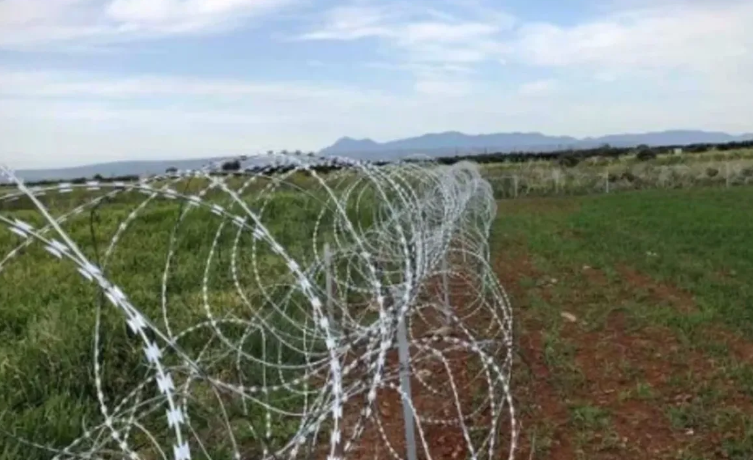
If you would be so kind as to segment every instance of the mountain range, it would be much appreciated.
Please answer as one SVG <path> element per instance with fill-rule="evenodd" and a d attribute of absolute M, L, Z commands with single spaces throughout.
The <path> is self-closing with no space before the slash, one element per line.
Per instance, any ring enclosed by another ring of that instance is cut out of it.
<path fill-rule="evenodd" d="M 421 136 L 401 139 L 381 143 L 368 139 L 355 139 L 348 137 L 343 137 L 330 146 L 323 149 L 320 153 L 327 155 L 353 156 L 364 159 L 393 159 L 412 153 L 418 153 L 439 156 L 488 152 L 535 151 L 551 151 L 566 148 L 588 148 L 607 144 L 617 147 L 629 147 L 643 144 L 652 146 L 665 145 L 685 145 L 701 143 L 724 143 L 736 141 L 753 140 L 753 133 L 733 135 L 727 133 L 693 130 L 671 130 L 665 131 L 631 134 L 617 134 L 598 137 L 579 138 L 568 136 L 551 136 L 536 132 L 519 132 L 470 135 L 455 131 L 425 134 Z"/>
<path fill-rule="evenodd" d="M 565 148 L 587 148 L 607 144 L 617 147 L 628 147 L 643 144 L 654 146 L 663 145 L 686 145 L 700 143 L 724 143 L 738 141 L 753 140 L 753 133 L 734 135 L 728 133 L 693 130 L 673 130 L 632 134 L 617 134 L 598 137 L 579 138 L 568 136 L 551 136 L 536 132 L 524 133 L 520 132 L 471 135 L 455 131 L 429 134 L 379 143 L 370 139 L 341 138 L 332 145 L 323 149 L 319 153 L 326 156 L 336 155 L 369 160 L 393 160 L 416 154 L 438 157 L 458 154 L 465 155 L 487 152 L 538 151 L 553 151 Z M 105 163 L 60 169 L 48 169 L 20 170 L 15 173 L 27 181 L 52 180 L 69 180 L 82 177 L 91 178 L 97 175 L 105 177 L 164 173 L 167 168 L 174 167 L 182 170 L 199 168 L 220 158 L 148 161 L 130 161 Z"/>

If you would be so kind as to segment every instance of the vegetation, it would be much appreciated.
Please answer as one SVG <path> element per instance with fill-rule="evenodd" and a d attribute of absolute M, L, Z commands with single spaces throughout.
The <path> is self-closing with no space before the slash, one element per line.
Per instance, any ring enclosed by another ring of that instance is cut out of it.
<path fill-rule="evenodd" d="M 697 144 L 678 146 L 654 146 L 640 145 L 636 147 L 614 147 L 607 144 L 592 148 L 539 152 L 485 152 L 481 154 L 448 156 L 435 159 L 439 164 L 452 164 L 462 161 L 471 161 L 482 164 L 494 164 L 498 165 L 528 163 L 556 163 L 562 167 L 573 168 L 585 160 L 612 162 L 626 158 L 632 158 L 641 161 L 653 160 L 660 156 L 670 157 L 675 155 L 678 150 L 693 156 L 686 161 L 694 161 L 698 158 L 710 158 L 719 161 L 742 157 L 753 158 L 753 140 L 721 144 Z M 244 156 L 223 162 L 217 173 L 231 174 L 246 171 L 256 174 L 279 174 L 290 170 L 289 165 L 273 168 L 261 166 L 253 166 L 243 169 L 242 162 L 248 158 Z M 324 173 L 341 169 L 345 166 L 335 159 L 330 159 L 329 164 L 321 164 L 314 167 L 316 171 Z M 133 181 L 139 180 L 139 176 L 122 176 L 120 177 L 100 177 L 96 179 L 104 182 Z M 30 183 L 30 185 L 49 185 L 67 181 L 47 180 Z M 88 178 L 77 178 L 72 183 L 84 183 Z M 172 167 L 166 170 L 166 175 L 178 171 Z M 300 150 L 291 153 L 299 157 L 304 155 Z M 376 161 L 375 165 L 384 165 L 387 161 Z M 315 156 L 314 152 L 309 152 L 306 156 Z M 424 160 L 411 160 L 405 162 L 419 162 Z M 291 154 L 283 149 L 282 154 Z M 270 155 L 275 152 L 267 151 Z"/>
<path fill-rule="evenodd" d="M 0 268 L 0 417 L 0 460 L 51 459 L 49 452 L 13 441 L 12 436 L 59 448 L 64 447 L 102 421 L 92 368 L 95 321 L 101 304 L 100 358 L 103 368 L 103 389 L 111 407 L 119 403 L 114 397 L 122 397 L 138 387 L 148 373 L 139 341 L 132 336 L 120 312 L 103 303 L 96 287 L 82 278 L 73 265 L 59 261 L 35 242 Z M 152 319 L 161 319 L 161 286 L 169 239 L 184 208 L 177 202 L 160 198 L 149 204 L 129 226 L 109 259 L 103 259 L 112 235 L 146 197 L 138 192 L 126 192 L 62 225 L 86 255 L 106 267 L 107 276 L 127 293 L 132 303 Z M 195 208 L 182 220 L 176 234 L 176 249 L 167 290 L 171 330 L 181 331 L 206 319 L 202 287 L 206 262 L 221 220 L 207 209 Z M 261 194 L 263 183 L 245 195 L 249 205 L 258 210 L 279 243 L 300 262 L 312 263 L 311 237 L 325 198 L 321 193 L 302 193 L 281 187 L 271 195 Z M 241 282 L 250 303 L 263 310 L 270 298 L 279 300 L 289 295 L 287 287 L 293 281 L 282 259 L 263 246 L 252 259 L 251 250 L 239 250 L 236 261 Z M 228 225 L 217 241 L 214 258 L 207 274 L 212 280 L 206 297 L 218 318 L 253 316 L 237 293 L 231 273 L 231 250 L 235 242 L 234 227 Z M 229 458 L 231 440 L 226 436 L 211 436 L 224 421 L 213 394 L 207 391 L 206 400 L 191 401 L 192 423 L 213 442 L 211 451 L 216 459 Z M 252 363 L 238 369 L 234 358 L 218 356 L 211 367 L 230 380 L 243 376 L 245 385 L 259 385 L 263 374 L 267 386 L 294 379 L 299 371 L 265 372 Z M 244 351 L 260 357 L 263 349 L 270 360 L 302 365 L 303 355 L 272 341 L 264 342 L 258 333 L 243 341 Z M 307 349 L 323 344 L 295 344 L 300 333 L 287 318 L 297 318 L 303 325 L 309 320 L 301 308 L 292 308 L 284 319 L 268 312 L 265 318 L 281 332 L 289 335 L 288 342 Z M 273 414 L 270 420 L 274 428 L 272 438 L 263 440 L 272 447 L 288 441 L 298 428 L 299 418 Z M 56 214 L 66 212 L 90 198 L 83 189 L 66 194 L 50 194 L 40 198 Z M 230 401 L 226 405 L 231 424 L 250 421 L 257 433 L 263 433 L 267 418 L 263 411 L 244 414 L 244 405 Z M 2 204 L 1 213 L 40 226 L 40 218 L 28 198 Z M 208 335 L 200 330 L 182 337 L 181 348 L 191 356 L 213 352 Z M 301 396 L 292 397 L 286 390 L 268 394 L 272 405 L 293 412 L 301 407 Z M 260 441 L 251 431 L 238 429 L 236 441 L 247 455 L 259 455 Z M 3 257 L 24 241 L 0 225 L 0 253 Z M 159 436 L 168 436 L 164 429 L 164 410 L 142 421 Z M 197 180 L 179 184 L 175 189 L 197 194 L 207 184 Z M 259 292 L 252 267 L 258 263 L 261 277 L 270 286 L 266 292 Z M 228 326 L 223 332 L 233 340 L 240 339 L 245 329 Z M 251 234 L 245 232 L 239 243 L 244 249 L 253 244 Z M 145 445 L 143 435 L 132 433 L 131 445 Z M 328 234 L 328 217 L 319 231 Z M 307 181 L 305 177 L 291 178 L 292 183 Z M 211 191 L 206 197 L 218 199 L 219 194 Z M 176 385 L 186 377 L 176 373 Z M 146 393 L 157 391 L 150 386 Z"/>
<path fill-rule="evenodd" d="M 750 184 L 753 180 L 753 149 L 721 152 L 715 151 L 693 154 L 666 154 L 654 156 L 653 151 L 646 155 L 645 150 L 615 158 L 595 157 L 580 160 L 572 156 L 565 156 L 556 161 L 535 161 L 512 163 L 493 163 L 485 165 L 486 176 L 495 188 L 495 192 L 499 198 L 529 196 L 606 193 L 625 190 L 689 188 L 703 186 L 715 186 L 728 187 Z"/>
<path fill-rule="evenodd" d="M 753 453 L 753 397 L 751 353 L 753 349 L 753 250 L 747 241 L 753 232 L 753 187 L 725 189 L 651 190 L 619 194 L 572 197 L 530 198 L 501 201 L 493 236 L 500 276 L 511 295 L 516 314 L 519 356 L 515 389 L 524 424 L 524 459 L 533 443 L 533 458 L 749 459 Z"/>
<path fill-rule="evenodd" d="M 749 361 L 753 348 L 753 248 L 748 241 L 753 231 L 753 187 L 744 186 L 753 175 L 747 150 L 722 153 L 734 166 L 736 187 L 671 188 L 620 193 L 501 201 L 493 232 L 493 257 L 502 281 L 512 297 L 517 327 L 516 399 L 523 422 L 523 458 L 553 458 L 750 459 L 753 448 L 753 365 Z M 100 419 L 92 372 L 92 335 L 99 294 L 72 269 L 33 244 L 1 269 L 0 297 L 0 429 L 43 444 L 63 446 L 82 435 L 82 424 Z M 555 170 L 559 189 L 567 191 L 577 176 L 598 172 L 598 191 L 606 177 L 613 184 L 642 184 L 657 171 L 690 170 L 697 184 L 722 185 L 729 176 L 713 151 L 690 156 L 663 155 L 641 162 L 635 153 L 618 158 L 586 158 L 565 170 L 552 161 L 488 166 L 488 176 L 517 175 L 519 191 L 529 183 L 522 171 L 550 178 Z M 151 316 L 159 317 L 161 279 L 169 236 L 182 209 L 175 202 L 159 201 L 145 211 L 120 243 L 107 273 L 132 294 L 132 300 Z M 178 243 L 181 250 L 170 282 L 169 301 L 181 311 L 174 328 L 185 327 L 203 316 L 201 284 L 205 262 L 218 224 L 208 211 L 196 210 L 181 224 Z M 281 189 L 264 207 L 276 237 L 293 253 L 306 257 L 320 197 L 290 191 Z M 142 357 L 117 312 L 104 309 L 101 315 L 106 336 L 102 352 L 108 393 L 119 393 L 139 382 L 145 373 Z M 85 253 L 101 258 L 110 236 L 143 198 L 133 194 L 112 199 L 106 207 L 64 224 Z M 221 235 L 209 298 L 221 314 L 249 314 L 233 292 L 228 255 L 234 235 Z M 0 437 L 0 460 L 47 459 L 50 453 Z M 2 214 L 39 222 L 27 199 L 1 205 Z M 56 213 L 65 212 L 86 197 L 80 192 L 43 198 Z M 259 263 L 270 280 L 285 272 L 280 260 L 267 253 Z M 275 443 L 287 438 L 296 426 L 284 417 L 274 419 Z M 22 242 L 17 236 L 0 227 L 0 253 L 5 254 Z M 199 412 L 197 426 L 210 432 L 215 421 L 211 412 Z M 199 351 L 207 339 L 199 334 L 184 344 L 189 351 Z M 240 254 L 241 272 L 250 273 L 251 256 Z M 251 432 L 237 441 L 250 447 L 257 444 Z M 218 440 L 216 458 L 223 459 L 227 440 Z M 193 194 L 205 184 L 194 182 L 183 185 Z M 251 188 L 245 197 L 257 201 L 260 188 Z M 277 404 L 294 406 L 297 401 L 280 398 Z M 507 193 L 500 182 L 494 183 L 501 196 Z M 310 179 L 302 175 L 294 180 L 304 183 Z"/>

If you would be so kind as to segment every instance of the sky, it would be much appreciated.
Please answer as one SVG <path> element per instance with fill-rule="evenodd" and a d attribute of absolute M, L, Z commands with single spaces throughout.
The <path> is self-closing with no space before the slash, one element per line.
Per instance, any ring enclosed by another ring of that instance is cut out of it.
<path fill-rule="evenodd" d="M 0 0 L 0 163 L 15 168 L 51 168 L 110 161 L 224 156 L 283 149 L 320 150 L 343 136 L 384 141 L 431 132 L 460 131 L 471 134 L 520 131 L 558 135 L 587 136 L 672 129 L 718 130 L 735 134 L 753 131 L 753 0 L 41 0 Z"/>

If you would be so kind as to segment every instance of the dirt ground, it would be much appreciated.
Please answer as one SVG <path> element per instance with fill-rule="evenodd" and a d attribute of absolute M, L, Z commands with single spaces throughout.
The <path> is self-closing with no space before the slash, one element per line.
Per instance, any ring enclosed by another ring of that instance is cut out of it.
<path fill-rule="evenodd" d="M 516 459 L 693 460 L 710 459 L 753 460 L 753 372 L 746 371 L 753 362 L 753 344 L 728 329 L 713 322 L 703 322 L 694 327 L 693 337 L 703 337 L 705 348 L 689 342 L 688 335 L 651 318 L 662 308 L 679 318 L 700 312 L 692 294 L 626 265 L 615 266 L 616 278 L 589 266 L 566 266 L 545 274 L 537 270 L 534 258 L 521 243 L 516 251 L 496 255 L 492 264 L 513 305 L 515 326 L 514 337 L 513 393 L 518 431 Z M 412 386 L 417 412 L 425 417 L 445 419 L 457 414 L 452 394 L 458 393 L 460 407 L 474 407 L 474 396 L 487 390 L 483 382 L 470 378 L 473 358 L 470 353 L 448 352 L 447 368 L 439 360 L 424 360 L 415 366 Z M 392 388 L 380 389 L 374 417 L 347 458 L 406 459 L 400 394 Z M 458 425 L 425 424 L 423 435 L 429 455 L 422 451 L 418 458 L 453 459 L 471 458 L 463 432 Z M 502 422 L 497 431 L 499 448 L 494 458 L 507 458 L 511 426 Z M 345 432 L 357 421 L 364 399 L 358 399 L 344 409 Z M 416 338 L 439 326 L 438 318 L 431 315 L 411 325 Z M 452 303 L 460 312 L 464 307 L 464 289 L 453 290 Z M 482 410 L 475 426 L 489 425 L 489 410 Z M 397 360 L 393 352 L 388 358 L 389 373 L 396 374 Z M 471 324 L 481 330 L 489 318 L 478 317 Z M 457 388 L 454 393 L 448 383 L 450 374 Z"/>
<path fill-rule="evenodd" d="M 637 327 L 631 324 L 624 308 L 611 308 L 596 328 L 579 319 L 585 295 L 592 296 L 585 303 L 601 302 L 605 305 L 631 300 L 637 289 L 648 293 L 652 301 L 670 305 L 682 313 L 696 310 L 691 295 L 673 286 L 656 282 L 649 277 L 627 267 L 617 267 L 622 279 L 618 285 L 609 286 L 611 296 L 604 293 L 608 279 L 600 271 L 584 266 L 583 274 L 590 288 L 587 294 L 575 288 L 556 298 L 562 320 L 555 327 L 520 306 L 527 304 L 531 291 L 520 287 L 519 278 L 539 278 L 527 256 L 523 256 L 499 262 L 499 272 L 505 286 L 510 287 L 519 327 L 516 402 L 523 415 L 522 447 L 517 458 L 577 459 L 702 459 L 753 458 L 753 452 L 741 452 L 741 456 L 731 456 L 723 446 L 746 435 L 741 413 L 752 413 L 751 397 L 726 377 L 724 365 L 713 357 L 689 348 L 667 327 L 651 325 Z M 752 357 L 750 344 L 721 327 L 705 327 L 704 334 L 713 334 L 723 346 L 744 360 Z M 713 423 L 695 423 L 691 416 L 705 417 L 727 415 L 729 420 Z M 560 349 L 552 359 L 547 340 Z M 552 298 L 545 284 L 540 290 L 541 298 Z M 704 411 L 704 404 L 714 404 L 714 411 Z"/>

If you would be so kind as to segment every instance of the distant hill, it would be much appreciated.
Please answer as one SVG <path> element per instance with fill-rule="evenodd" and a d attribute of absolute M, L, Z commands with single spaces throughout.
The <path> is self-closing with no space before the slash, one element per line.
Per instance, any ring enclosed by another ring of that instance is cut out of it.
<path fill-rule="evenodd" d="M 180 170 L 199 169 L 212 162 L 221 160 L 223 158 L 208 158 L 206 159 L 162 160 L 154 161 L 134 161 L 114 162 L 59 169 L 41 169 L 19 170 L 15 171 L 16 175 L 28 182 L 47 180 L 70 180 L 78 178 L 93 178 L 96 174 L 106 178 L 117 176 L 145 175 L 162 174 L 169 168 L 173 167 Z"/>
<path fill-rule="evenodd" d="M 724 143 L 738 141 L 753 140 L 753 133 L 740 135 L 694 130 L 673 130 L 667 131 L 631 134 L 618 134 L 599 137 L 578 138 L 567 136 L 551 136 L 536 132 L 524 133 L 519 132 L 470 135 L 455 131 L 426 134 L 419 136 L 380 143 L 370 139 L 356 139 L 345 137 L 320 151 L 320 155 L 336 155 L 368 160 L 393 160 L 419 153 L 435 157 L 476 154 L 487 152 L 549 152 L 567 148 L 583 148 L 596 147 L 607 143 L 615 147 L 629 147 L 643 144 L 654 146 Z M 83 177 L 91 178 L 97 175 L 104 177 L 160 174 L 172 167 L 182 170 L 198 169 L 212 162 L 222 161 L 224 157 L 174 160 L 113 162 L 61 169 L 17 170 L 15 174 L 29 182 L 44 180 L 70 180 Z"/>
<path fill-rule="evenodd" d="M 333 155 L 352 156 L 364 159 L 394 159 L 413 153 L 419 153 L 437 157 L 447 155 L 489 152 L 532 151 L 551 151 L 564 148 L 585 148 L 597 146 L 607 143 L 616 147 L 628 147 L 643 144 L 652 146 L 667 145 L 685 145 L 701 143 L 723 143 L 753 139 L 753 134 L 733 135 L 721 132 L 713 132 L 693 130 L 673 130 L 667 131 L 632 134 L 618 134 L 599 137 L 578 138 L 567 136 L 551 136 L 536 132 L 522 133 L 518 132 L 471 135 L 454 131 L 430 134 L 380 143 L 370 139 L 356 139 L 344 137 L 319 152 L 324 155 Z"/>

